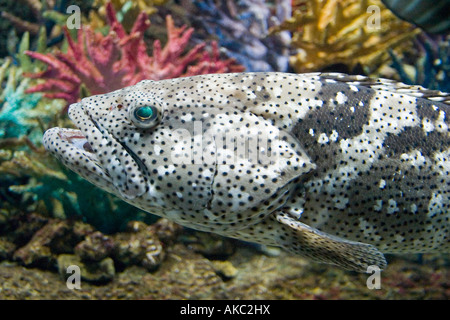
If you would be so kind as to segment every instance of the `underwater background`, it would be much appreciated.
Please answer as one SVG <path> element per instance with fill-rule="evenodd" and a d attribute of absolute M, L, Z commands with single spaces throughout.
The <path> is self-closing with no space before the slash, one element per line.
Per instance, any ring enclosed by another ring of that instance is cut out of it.
<path fill-rule="evenodd" d="M 44 150 L 42 143 L 43 131 L 55 126 L 72 127 L 67 115 L 68 106 L 86 96 L 104 93 L 148 79 L 159 80 L 200 74 L 251 71 L 311 72 L 332 71 L 388 78 L 450 93 L 450 0 L 430 1 L 372 0 L 202 0 L 74 1 L 50 0 L 0 1 L 0 299 L 448 299 L 450 295 L 450 271 L 448 254 L 387 255 L 389 267 L 381 273 L 379 290 L 368 285 L 369 274 L 354 273 L 287 254 L 278 250 L 191 230 L 139 210 L 97 188 L 65 168 Z M 66 284 L 69 265 L 79 265 L 81 270 L 81 289 L 70 289 Z M 135 50 L 142 45 L 145 50 Z"/>

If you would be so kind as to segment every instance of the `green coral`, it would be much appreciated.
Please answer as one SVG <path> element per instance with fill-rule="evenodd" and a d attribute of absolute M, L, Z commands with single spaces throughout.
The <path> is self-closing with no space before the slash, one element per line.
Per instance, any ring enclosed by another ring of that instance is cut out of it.
<path fill-rule="evenodd" d="M 21 40 L 14 40 L 17 42 L 18 50 L 13 57 L 9 57 L 5 59 L 0 69 L 0 82 L 1 86 L 0 93 L 0 139 L 11 138 L 19 138 L 25 135 L 35 144 L 40 144 L 43 130 L 43 123 L 50 123 L 51 118 L 59 111 L 58 102 L 52 102 L 42 99 L 42 95 L 38 93 L 29 94 L 25 92 L 29 87 L 31 79 L 23 77 L 24 72 L 37 71 L 43 65 L 39 62 L 33 63 L 29 57 L 23 53 L 30 48 L 30 39 L 28 31 L 23 36 Z M 39 43 L 45 43 L 45 31 L 41 30 Z M 38 45 L 38 50 L 42 49 L 42 45 Z"/>
<path fill-rule="evenodd" d="M 36 120 L 39 115 L 34 109 L 41 98 L 41 94 L 25 94 L 24 91 L 28 86 L 31 79 L 21 79 L 17 85 L 17 78 L 21 78 L 21 70 L 15 67 L 9 69 L 9 73 L 8 80 L 0 98 L 0 138 L 19 137 L 23 135 L 29 135 L 32 141 L 36 142 L 40 139 L 40 135 L 35 133 L 34 127 L 37 127 L 38 123 Z M 9 64 L 8 60 L 4 64 Z"/>

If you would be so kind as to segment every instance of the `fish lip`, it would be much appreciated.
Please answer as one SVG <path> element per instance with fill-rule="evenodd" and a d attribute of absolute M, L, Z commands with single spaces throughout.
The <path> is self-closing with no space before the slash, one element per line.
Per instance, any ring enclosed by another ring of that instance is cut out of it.
<path fill-rule="evenodd" d="M 107 190 L 111 190 L 112 180 L 109 174 L 102 167 L 94 153 L 79 147 L 80 144 L 73 143 L 72 139 L 83 139 L 84 136 L 81 131 L 77 129 L 55 127 L 49 129 L 44 133 L 43 142 L 45 149 L 57 158 L 66 166 L 73 171 L 77 173 L 87 180 L 98 186 Z"/>
<path fill-rule="evenodd" d="M 44 134 L 43 139 L 43 144 L 46 150 L 52 154 L 71 170 L 77 173 L 87 180 L 101 188 L 105 189 L 109 192 L 114 193 L 114 184 L 111 176 L 101 163 L 85 130 L 78 125 L 80 116 L 83 118 L 82 121 L 91 123 L 89 117 L 84 110 L 82 103 L 76 103 L 69 106 L 69 117 L 78 129 L 56 127 L 48 129 Z M 91 130 L 89 133 L 92 140 L 92 134 L 101 137 L 101 132 Z"/>

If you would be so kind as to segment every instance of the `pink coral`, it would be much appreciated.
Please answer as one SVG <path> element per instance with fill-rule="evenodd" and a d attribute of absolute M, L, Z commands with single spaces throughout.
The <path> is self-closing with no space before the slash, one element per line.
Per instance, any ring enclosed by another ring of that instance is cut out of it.
<path fill-rule="evenodd" d="M 144 41 L 144 31 L 151 25 L 144 12 L 139 15 L 128 35 L 122 26 L 118 21 L 112 5 L 108 2 L 107 9 L 107 14 L 110 31 L 107 36 L 95 32 L 88 26 L 78 31 L 77 42 L 73 41 L 69 34 L 65 31 L 69 46 L 67 53 L 58 52 L 53 54 L 45 54 L 29 51 L 26 54 L 47 64 L 47 70 L 38 73 L 26 74 L 28 77 L 47 80 L 28 89 L 27 93 L 38 92 L 44 92 L 44 96 L 50 98 L 61 98 L 66 100 L 68 105 L 79 100 L 82 85 L 88 90 L 89 94 L 100 94 L 134 84 L 143 79 L 157 80 L 210 73 L 238 72 L 243 71 L 243 67 L 239 65 L 232 59 L 221 60 L 217 43 L 212 42 L 212 54 L 205 50 L 206 43 L 199 44 L 183 55 L 194 29 L 184 27 L 176 28 L 170 15 L 166 17 L 168 41 L 163 49 L 159 40 L 153 42 L 153 56 L 148 55 L 146 45 Z"/>

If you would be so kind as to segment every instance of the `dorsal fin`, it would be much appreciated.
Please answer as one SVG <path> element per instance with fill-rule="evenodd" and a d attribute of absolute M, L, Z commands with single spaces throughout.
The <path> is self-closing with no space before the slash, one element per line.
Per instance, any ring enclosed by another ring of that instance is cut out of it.
<path fill-rule="evenodd" d="M 323 79 L 328 79 L 354 85 L 360 85 L 369 87 L 375 90 L 383 90 L 396 93 L 403 94 L 426 99 L 436 102 L 444 103 L 450 105 L 450 93 L 446 93 L 441 91 L 428 89 L 418 85 L 410 85 L 394 80 L 382 78 L 372 78 L 360 75 L 349 75 L 341 73 L 320 73 L 315 75 L 319 75 Z"/>

